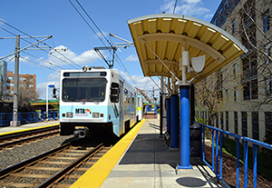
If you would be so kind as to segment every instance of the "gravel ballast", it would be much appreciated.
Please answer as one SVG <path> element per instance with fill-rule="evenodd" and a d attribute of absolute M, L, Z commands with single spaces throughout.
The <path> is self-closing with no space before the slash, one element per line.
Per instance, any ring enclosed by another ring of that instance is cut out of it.
<path fill-rule="evenodd" d="M 40 140 L 21 145 L 22 146 L 17 146 L 13 148 L 9 149 L 5 149 L 0 151 L 0 170 L 1 170 L 15 164 L 23 161 L 30 158 L 55 148 L 63 144 L 72 140 L 74 140 L 74 136 L 70 136 L 55 136 Z"/>

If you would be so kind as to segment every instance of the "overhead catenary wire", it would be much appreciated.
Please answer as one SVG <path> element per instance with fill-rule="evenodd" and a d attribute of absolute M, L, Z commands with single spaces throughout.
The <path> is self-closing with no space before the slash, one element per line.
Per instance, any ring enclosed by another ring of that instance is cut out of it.
<path fill-rule="evenodd" d="M 64 68 L 50 62 L 43 59 L 37 57 L 31 54 L 24 51 L 21 51 L 24 53 L 37 59 L 41 59 L 40 60 L 45 62 L 51 65 L 59 68 L 64 70 Z"/>
<path fill-rule="evenodd" d="M 173 14 L 175 14 L 176 4 L 177 6 L 177 0 L 175 2 L 175 3 L 173 11 Z"/>
<path fill-rule="evenodd" d="M 106 37 L 91 17 L 80 3 L 78 0 L 76 0 L 77 3 L 83 11 L 91 21 L 96 28 L 99 32 L 100 34 L 107 42 L 113 49 L 114 46 L 112 44 Z M 105 43 L 104 42 L 101 37 L 98 36 L 98 35 L 92 27 L 80 12 L 76 7 L 71 1 L 72 0 L 69 0 L 70 3 L 80 16 L 84 21 L 97 37 L 102 43 L 105 47 L 107 47 Z M 131 78 L 131 79 L 137 87 L 138 87 L 132 76 L 130 74 L 122 62 L 119 56 L 116 54 L 117 59 L 118 57 L 119 63 L 117 60 L 117 62 L 120 66 Z"/>
<path fill-rule="evenodd" d="M 82 67 L 78 65 L 78 64 L 74 62 L 70 59 L 61 53 L 59 53 L 59 52 L 55 50 L 55 51 L 66 59 L 72 63 L 67 63 L 67 62 L 59 58 L 58 57 L 51 54 L 50 55 L 59 60 L 65 63 L 66 64 L 67 64 L 74 67 L 75 68 L 80 68 Z M 25 35 L 29 36 L 30 38 L 35 40 L 38 41 L 39 41 L 39 40 L 32 36 L 15 27 L 8 23 L 0 19 L 0 23 L 1 22 L 18 31 L 24 34 Z M 34 46 L 36 47 L 43 51 L 48 55 L 48 52 L 47 51 L 43 49 L 38 46 Z M 15 36 L 16 36 L 15 34 L 1 27 L 1 29 L 2 29 L 11 34 Z M 31 44 L 31 42 L 26 40 L 27 39 L 21 39 L 24 40 L 26 42 Z M 49 47 L 50 48 L 52 47 L 50 46 L 45 43 L 42 43 L 45 45 Z"/>
<path fill-rule="evenodd" d="M 21 58 L 32 63 L 37 64 L 37 63 L 33 61 L 28 59 L 21 56 L 19 57 Z M 49 67 L 47 67 L 43 65 L 38 64 L 38 66 L 41 66 L 56 72 L 58 71 Z"/>

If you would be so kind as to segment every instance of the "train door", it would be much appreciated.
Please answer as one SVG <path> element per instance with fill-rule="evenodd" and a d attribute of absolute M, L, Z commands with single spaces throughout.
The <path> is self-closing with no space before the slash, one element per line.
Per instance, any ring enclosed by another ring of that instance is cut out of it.
<path fill-rule="evenodd" d="M 119 115 L 120 113 L 119 120 L 119 131 L 120 133 L 119 132 L 120 135 L 124 133 L 125 129 L 124 131 L 124 111 L 123 113 L 124 109 L 123 110 L 124 106 L 124 81 L 123 83 L 120 79 L 119 86 L 120 91 L 119 98 L 120 96 L 119 101 Z"/>

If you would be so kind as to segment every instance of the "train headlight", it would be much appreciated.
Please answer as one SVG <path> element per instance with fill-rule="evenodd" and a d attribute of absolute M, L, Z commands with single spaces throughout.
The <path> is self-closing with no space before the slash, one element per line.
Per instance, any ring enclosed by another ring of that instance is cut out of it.
<path fill-rule="evenodd" d="M 67 118 L 73 118 L 73 112 L 67 112 L 66 114 Z"/>

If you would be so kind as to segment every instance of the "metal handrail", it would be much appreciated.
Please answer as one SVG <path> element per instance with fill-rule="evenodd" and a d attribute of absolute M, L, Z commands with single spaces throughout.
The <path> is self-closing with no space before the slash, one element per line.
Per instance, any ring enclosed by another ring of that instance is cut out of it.
<path fill-rule="evenodd" d="M 235 138 L 236 142 L 236 187 L 239 187 L 239 155 L 240 147 L 239 149 L 240 140 L 242 140 L 244 145 L 244 187 L 247 187 L 248 178 L 248 143 L 252 143 L 253 145 L 253 187 L 256 188 L 257 186 L 257 152 L 258 146 L 259 146 L 272 150 L 272 145 L 256 140 L 246 137 L 242 136 L 214 127 L 196 122 L 195 123 L 200 125 L 201 127 L 202 141 L 202 161 L 215 173 L 216 177 L 222 181 L 223 183 L 227 185 L 227 183 L 223 180 L 222 175 L 222 165 L 223 161 L 222 154 L 222 142 L 223 134 L 229 135 Z M 212 130 L 212 167 L 205 159 L 205 127 L 206 127 Z M 217 152 L 220 152 L 220 175 L 218 172 L 218 157 L 219 153 Z M 215 165 L 214 158 L 214 147 L 216 147 L 216 163 Z M 219 147 L 218 142 L 219 132 L 220 134 L 220 147 Z M 220 151 L 217 149 L 220 148 Z M 216 136 L 215 134 L 214 132 L 216 132 Z M 216 141 L 215 139 L 214 137 L 216 137 Z"/>

